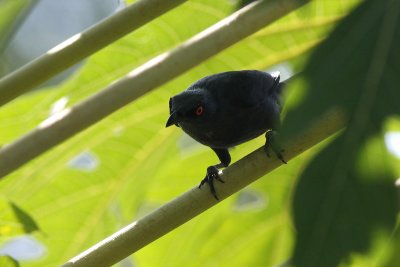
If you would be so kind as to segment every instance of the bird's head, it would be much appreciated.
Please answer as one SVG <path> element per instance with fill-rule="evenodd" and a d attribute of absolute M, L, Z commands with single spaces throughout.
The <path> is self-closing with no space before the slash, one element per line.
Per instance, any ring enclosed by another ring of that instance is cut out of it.
<path fill-rule="evenodd" d="M 214 105 L 212 100 L 206 91 L 201 89 L 192 89 L 181 92 L 181 93 L 170 98 L 169 103 L 170 115 L 165 127 L 168 127 L 174 124 L 178 127 L 185 124 L 200 124 L 205 121 L 207 118 L 211 117 L 215 109 Z"/>

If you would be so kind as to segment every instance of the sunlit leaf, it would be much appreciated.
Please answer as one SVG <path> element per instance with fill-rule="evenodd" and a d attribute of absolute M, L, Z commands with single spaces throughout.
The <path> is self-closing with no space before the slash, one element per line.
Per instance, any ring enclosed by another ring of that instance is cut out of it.
<path fill-rule="evenodd" d="M 305 55 L 323 40 L 335 24 L 360 1 L 330 1 L 317 1 L 286 17 L 200 65 L 79 134 L 5 178 L 0 184 L 0 191 L 10 199 L 18 199 L 18 205 L 32 215 L 46 234 L 36 237 L 47 246 L 48 255 L 41 260 L 24 262 L 24 266 L 57 266 L 125 225 L 159 206 L 197 184 L 204 177 L 205 168 L 217 160 L 211 150 L 196 144 L 177 129 L 165 129 L 169 97 L 203 76 L 222 71 L 237 69 L 266 69 L 284 61 L 294 72 L 301 68 Z M 240 195 L 238 200 L 231 198 L 163 238 L 140 251 L 128 259 L 143 266 L 238 266 L 269 266 L 284 262 L 289 258 L 293 239 L 290 218 L 288 210 L 291 191 L 295 178 L 314 151 L 302 158 L 291 161 L 287 167 L 275 172 L 256 183 Z M 63 108 L 70 107 L 95 93 L 149 59 L 175 46 L 228 15 L 234 10 L 234 4 L 229 1 L 205 1 L 190 1 L 92 56 L 80 71 L 63 84 L 51 90 L 38 91 L 19 98 L 1 109 L 0 116 L 1 135 L 0 143 L 6 144 L 35 127 L 49 116 L 58 104 L 63 102 Z M 263 144 L 265 140 L 261 138 L 232 150 L 234 161 Z M 254 197 L 256 203 L 240 200 L 245 195 Z"/>

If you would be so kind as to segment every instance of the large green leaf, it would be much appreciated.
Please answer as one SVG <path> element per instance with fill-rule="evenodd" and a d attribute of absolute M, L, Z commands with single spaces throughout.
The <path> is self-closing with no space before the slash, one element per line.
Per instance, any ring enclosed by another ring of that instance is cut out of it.
<path fill-rule="evenodd" d="M 205 173 L 205 167 L 216 162 L 216 157 L 211 151 L 196 144 L 182 134 L 179 129 L 164 129 L 165 121 L 168 115 L 168 98 L 199 78 L 209 74 L 225 70 L 254 68 L 264 69 L 281 62 L 295 63 L 294 69 L 300 68 L 306 53 L 326 37 L 333 25 L 359 1 L 316 1 L 230 48 L 171 82 L 135 102 L 74 137 L 5 178 L 0 184 L 0 193 L 12 200 L 36 219 L 45 235 L 34 235 L 47 246 L 48 255 L 39 261 L 23 262 L 23 266 L 57 266 L 130 222 L 197 184 Z M 289 256 L 293 240 L 288 211 L 290 192 L 297 174 L 307 160 L 307 155 L 256 183 L 242 193 L 221 203 L 216 207 L 135 254 L 131 259 L 143 266 L 268 266 L 285 261 Z M 228 1 L 190 1 L 101 51 L 89 59 L 79 73 L 58 87 L 29 94 L 14 101 L 0 111 L 1 143 L 7 143 L 35 127 L 49 116 L 52 109 L 58 109 L 75 104 L 154 56 L 171 48 L 228 15 L 235 6 Z M 232 150 L 234 161 L 265 142 L 261 138 Z"/>
<path fill-rule="evenodd" d="M 368 252 L 374 238 L 382 238 L 380 229 L 387 229 L 386 234 L 391 232 L 396 222 L 397 203 L 397 195 L 393 183 L 393 174 L 388 171 L 387 157 L 381 139 L 376 140 L 379 144 L 368 144 L 369 148 L 360 153 L 362 158 L 354 168 L 345 169 L 339 168 L 337 164 L 332 164 L 332 158 L 343 157 L 342 153 L 341 144 L 343 136 L 332 142 L 307 168 L 303 173 L 297 186 L 293 202 L 295 224 L 297 228 L 296 243 L 294 258 L 295 266 L 338 266 L 342 259 L 347 259 L 351 252 Z M 346 156 L 346 160 L 353 163 L 357 161 Z"/>
<path fill-rule="evenodd" d="M 400 114 L 400 107 L 397 102 L 400 97 L 399 85 L 400 57 L 397 49 L 400 45 L 400 1 L 366 1 L 337 27 L 327 40 L 314 51 L 302 74 L 293 84 L 292 90 L 302 90 L 302 101 L 298 101 L 292 110 L 288 111 L 281 134 L 287 137 L 302 131 L 321 114 L 335 108 L 343 110 L 347 121 L 347 127 L 339 137 L 317 156 L 301 175 L 293 200 L 293 215 L 297 231 L 293 262 L 297 266 L 336 266 L 350 259 L 355 253 L 370 252 L 373 256 L 374 243 L 383 240 L 390 244 L 391 240 L 388 235 L 394 229 L 398 208 L 397 192 L 394 183 L 396 177 L 390 163 L 390 159 L 383 144 L 383 132 L 386 122 L 391 116 Z M 382 265 L 385 259 L 379 259 Z"/>

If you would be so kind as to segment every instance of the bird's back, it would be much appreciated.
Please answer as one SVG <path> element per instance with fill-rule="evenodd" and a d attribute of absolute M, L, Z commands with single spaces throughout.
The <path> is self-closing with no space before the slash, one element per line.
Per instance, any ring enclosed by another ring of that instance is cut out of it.
<path fill-rule="evenodd" d="M 241 71 L 233 71 L 220 73 L 202 78 L 188 88 L 188 90 L 197 89 L 199 88 L 210 92 L 218 99 L 224 99 L 238 108 L 252 108 L 263 102 L 268 98 L 275 98 L 279 96 L 279 86 L 274 86 L 276 79 L 268 73 L 255 70 L 245 70 Z M 279 76 L 277 81 L 279 84 Z"/>

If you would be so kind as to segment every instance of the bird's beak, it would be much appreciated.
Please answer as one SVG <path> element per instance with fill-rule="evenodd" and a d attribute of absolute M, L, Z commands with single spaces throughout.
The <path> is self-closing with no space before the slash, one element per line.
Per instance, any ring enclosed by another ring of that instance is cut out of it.
<path fill-rule="evenodd" d="M 168 127 L 174 124 L 177 125 L 178 121 L 178 117 L 176 111 L 175 111 L 171 113 L 167 121 L 166 126 L 167 127 Z"/>

